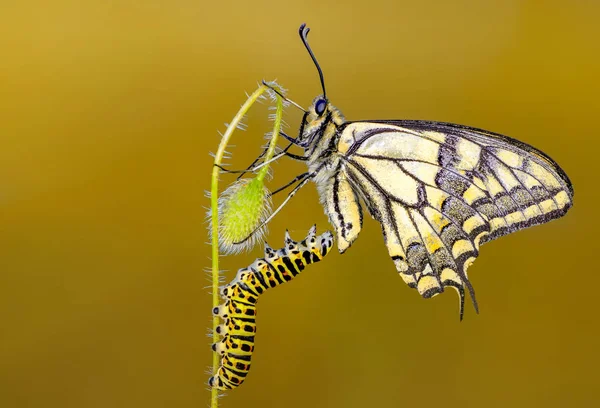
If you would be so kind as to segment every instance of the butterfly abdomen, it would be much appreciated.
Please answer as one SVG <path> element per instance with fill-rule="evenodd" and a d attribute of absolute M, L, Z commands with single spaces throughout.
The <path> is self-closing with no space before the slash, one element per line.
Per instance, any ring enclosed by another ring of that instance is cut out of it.
<path fill-rule="evenodd" d="M 240 269 L 232 282 L 221 289 L 221 297 L 227 301 L 213 309 L 213 313 L 226 321 L 217 327 L 217 333 L 224 338 L 212 345 L 213 350 L 222 356 L 221 364 L 216 374 L 208 380 L 210 386 L 222 390 L 235 388 L 243 382 L 249 371 L 254 347 L 256 328 L 256 305 L 260 294 L 269 289 L 291 280 L 296 276 L 308 265 L 319 261 L 329 252 L 333 245 L 333 235 L 329 231 L 317 237 L 316 228 L 312 227 L 303 242 L 294 242 L 286 231 L 285 247 L 276 251 L 266 245 L 264 258 L 259 258 L 249 267 Z"/>

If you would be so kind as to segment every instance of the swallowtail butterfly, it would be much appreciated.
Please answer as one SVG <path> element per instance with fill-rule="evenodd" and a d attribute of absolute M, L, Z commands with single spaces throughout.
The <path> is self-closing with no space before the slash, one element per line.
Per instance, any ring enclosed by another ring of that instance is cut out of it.
<path fill-rule="evenodd" d="M 307 41 L 309 29 L 303 24 L 300 28 L 300 36 L 319 73 L 323 94 L 315 98 L 307 111 L 291 100 L 287 101 L 305 111 L 297 138 L 282 134 L 291 144 L 276 157 L 286 156 L 306 162 L 308 171 L 292 180 L 297 184 L 280 206 L 265 222 L 269 221 L 299 189 L 311 180 L 315 182 L 326 214 L 334 227 L 339 251 L 343 254 L 357 238 L 362 228 L 364 204 L 371 216 L 380 223 L 388 252 L 404 282 L 425 298 L 435 296 L 450 286 L 458 291 L 461 321 L 464 313 L 465 287 L 469 292 L 477 312 L 478 308 L 473 288 L 467 277 L 467 269 L 478 256 L 481 245 L 504 235 L 561 217 L 572 207 L 574 191 L 569 178 L 556 162 L 539 150 L 523 142 L 492 132 L 455 124 L 416 120 L 383 120 L 347 121 L 339 110 L 327 98 L 322 71 Z M 287 151 L 293 144 L 303 149 L 304 155 L 291 154 Z"/>

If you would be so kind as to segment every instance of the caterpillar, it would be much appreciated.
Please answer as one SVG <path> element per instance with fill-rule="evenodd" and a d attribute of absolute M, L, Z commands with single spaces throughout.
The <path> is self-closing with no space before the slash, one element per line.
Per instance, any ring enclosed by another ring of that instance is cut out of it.
<path fill-rule="evenodd" d="M 316 226 L 312 226 L 303 242 L 294 242 L 286 230 L 285 237 L 285 245 L 282 249 L 274 250 L 265 243 L 264 258 L 258 258 L 250 266 L 240 269 L 232 282 L 221 288 L 221 296 L 226 302 L 212 309 L 213 314 L 223 319 L 224 323 L 217 327 L 217 334 L 224 336 L 220 341 L 213 344 L 211 348 L 222 356 L 221 364 L 216 374 L 208 379 L 209 386 L 222 390 L 232 389 L 242 384 L 250 369 L 251 357 L 254 350 L 254 342 L 256 330 L 256 306 L 259 296 L 265 291 L 289 281 L 299 274 L 307 265 L 318 262 L 329 252 L 333 245 L 333 236 L 330 230 L 316 237 Z"/>

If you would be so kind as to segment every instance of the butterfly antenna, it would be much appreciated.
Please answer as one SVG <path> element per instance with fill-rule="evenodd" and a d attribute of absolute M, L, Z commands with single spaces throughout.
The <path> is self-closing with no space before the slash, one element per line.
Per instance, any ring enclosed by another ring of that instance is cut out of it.
<path fill-rule="evenodd" d="M 310 55 L 317 69 L 319 74 L 323 92 L 323 97 L 327 100 L 326 94 L 323 72 L 311 48 L 308 43 L 307 37 L 310 30 L 304 23 L 299 27 L 299 32 L 301 39 L 303 43 Z"/>

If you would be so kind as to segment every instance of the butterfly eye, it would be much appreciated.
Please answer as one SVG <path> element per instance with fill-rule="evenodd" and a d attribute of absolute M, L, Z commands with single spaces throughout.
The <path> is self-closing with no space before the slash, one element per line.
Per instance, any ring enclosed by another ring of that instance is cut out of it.
<path fill-rule="evenodd" d="M 315 111 L 317 115 L 321 116 L 324 112 L 326 108 L 327 102 L 325 99 L 320 99 L 316 102 L 315 107 Z"/>

